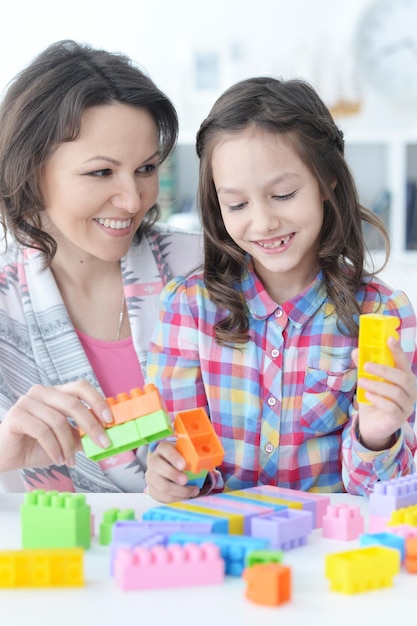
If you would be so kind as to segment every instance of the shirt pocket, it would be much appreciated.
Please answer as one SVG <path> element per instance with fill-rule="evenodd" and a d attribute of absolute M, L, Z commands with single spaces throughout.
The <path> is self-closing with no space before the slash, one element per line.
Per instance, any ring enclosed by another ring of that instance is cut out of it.
<path fill-rule="evenodd" d="M 308 431 L 318 436 L 340 430 L 349 419 L 348 412 L 356 390 L 357 378 L 357 369 L 351 369 L 338 372 L 329 372 L 312 368 L 307 368 L 305 378 L 300 421 L 303 430 Z"/>

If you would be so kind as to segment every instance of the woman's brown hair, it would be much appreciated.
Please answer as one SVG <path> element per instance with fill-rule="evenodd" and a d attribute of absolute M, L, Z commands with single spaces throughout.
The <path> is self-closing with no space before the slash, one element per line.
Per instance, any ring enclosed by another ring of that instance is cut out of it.
<path fill-rule="evenodd" d="M 159 132 L 160 146 L 160 162 L 164 161 L 176 144 L 178 133 L 178 121 L 176 111 L 169 99 L 133 61 L 122 54 L 112 53 L 70 40 L 62 40 L 51 45 L 36 57 L 32 63 L 16 76 L 9 86 L 0 108 L 0 220 L 5 231 L 9 231 L 21 245 L 39 249 L 45 254 L 45 266 L 49 266 L 55 254 L 57 245 L 54 239 L 41 228 L 40 212 L 44 209 L 40 183 L 42 168 L 50 155 L 61 143 L 75 140 L 80 131 L 82 113 L 89 107 L 117 103 L 122 103 L 148 110 L 155 120 Z M 154 205 L 150 210 L 135 235 L 135 243 L 139 242 L 142 236 L 159 217 L 158 205 Z"/>
<path fill-rule="evenodd" d="M 212 153 L 216 145 L 227 134 L 237 133 L 252 125 L 285 137 L 297 151 L 298 155 L 316 178 L 324 199 L 324 217 L 319 242 L 318 261 L 324 277 L 329 298 L 334 305 L 340 329 L 347 334 L 357 335 L 358 326 L 355 317 L 361 311 L 355 295 L 369 273 L 365 269 L 366 246 L 362 228 L 365 223 L 376 229 L 383 239 L 386 255 L 385 264 L 389 255 L 389 241 L 384 225 L 373 212 L 360 205 L 356 186 L 344 155 L 344 140 L 328 109 L 316 92 L 307 82 L 300 80 L 281 80 L 270 77 L 255 77 L 238 82 L 220 96 L 197 132 L 197 153 L 200 160 L 198 202 L 203 227 L 205 256 L 204 277 L 211 299 L 220 308 L 229 312 L 215 328 L 217 341 L 226 344 L 248 342 L 248 320 L 245 302 L 236 296 L 236 287 L 247 264 L 246 254 L 229 236 L 224 225 L 212 174 Z"/>

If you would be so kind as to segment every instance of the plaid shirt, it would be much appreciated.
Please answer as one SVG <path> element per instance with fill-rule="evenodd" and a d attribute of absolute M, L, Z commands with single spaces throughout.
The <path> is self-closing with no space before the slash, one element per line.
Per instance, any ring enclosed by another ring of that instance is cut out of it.
<path fill-rule="evenodd" d="M 171 281 L 161 293 L 160 318 L 153 335 L 148 358 L 147 379 L 160 389 L 172 417 L 179 411 L 199 407 L 206 409 L 225 450 L 224 462 L 220 468 L 226 489 L 235 490 L 266 483 L 306 491 L 368 493 L 374 482 L 414 471 L 413 455 L 416 450 L 416 438 L 413 430 L 414 412 L 398 434 L 393 448 L 380 452 L 369 451 L 357 441 L 355 425 L 357 412 L 353 406 L 358 375 L 351 359 L 351 350 L 357 346 L 357 337 L 347 337 L 338 330 L 333 306 L 329 301 L 321 273 L 305 291 L 280 306 L 271 299 L 250 266 L 245 271 L 238 288 L 247 302 L 251 340 L 237 348 L 219 346 L 214 339 L 213 326 L 226 315 L 211 303 L 201 273 Z M 356 294 L 363 313 L 377 312 L 400 317 L 400 342 L 417 373 L 417 358 L 415 342 L 416 320 L 412 306 L 403 292 L 393 291 L 376 278 Z"/>

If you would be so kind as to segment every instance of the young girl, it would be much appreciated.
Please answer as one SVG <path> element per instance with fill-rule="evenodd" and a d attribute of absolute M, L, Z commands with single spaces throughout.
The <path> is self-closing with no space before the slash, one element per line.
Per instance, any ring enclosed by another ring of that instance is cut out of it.
<path fill-rule="evenodd" d="M 374 215 L 359 204 L 356 188 L 344 156 L 344 137 L 315 91 L 303 81 L 255 77 L 235 84 L 218 99 L 197 134 L 197 152 L 200 159 L 199 201 L 205 240 L 204 272 L 172 281 L 162 293 L 160 318 L 151 343 L 146 376 L 160 388 L 173 417 L 177 411 L 198 407 L 206 409 L 226 452 L 215 486 L 233 490 L 265 483 L 309 491 L 368 493 L 375 482 L 414 471 L 415 436 L 413 432 L 417 361 L 415 344 L 416 316 L 404 292 L 393 290 L 364 269 L 366 247 L 362 233 L 364 222 L 376 228 L 388 243 L 384 228 Z M 393 368 L 367 363 L 367 371 L 385 380 L 360 380 L 370 404 L 356 405 L 358 314 L 376 312 L 400 318 L 400 341 L 388 341 L 396 364 Z M 183 460 L 170 442 L 161 442 L 148 460 L 147 487 L 151 496 L 164 502 L 198 495 L 196 486 L 187 486 Z"/>

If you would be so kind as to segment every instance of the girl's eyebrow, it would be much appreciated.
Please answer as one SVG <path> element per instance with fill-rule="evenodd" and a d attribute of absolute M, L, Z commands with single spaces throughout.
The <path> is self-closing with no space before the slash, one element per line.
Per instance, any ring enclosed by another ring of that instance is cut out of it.
<path fill-rule="evenodd" d="M 103 155 L 96 155 L 84 161 L 84 164 L 97 160 L 99 160 L 106 161 L 115 165 L 121 165 L 121 162 L 117 160 L 107 156 Z M 143 163 L 145 163 L 160 155 L 160 151 L 158 150 L 157 150 L 150 156 L 143 161 Z"/>
<path fill-rule="evenodd" d="M 294 178 L 299 178 L 299 174 L 295 172 L 286 172 L 279 175 L 267 183 L 267 187 L 281 182 L 287 179 Z M 231 194 L 239 192 L 240 190 L 229 187 L 225 187 L 222 186 L 216 189 L 217 194 L 223 193 L 221 194 Z"/>

